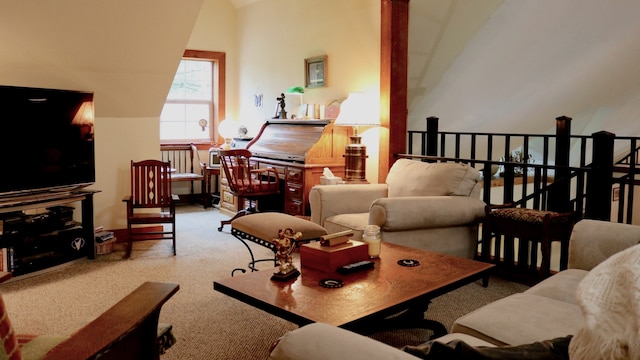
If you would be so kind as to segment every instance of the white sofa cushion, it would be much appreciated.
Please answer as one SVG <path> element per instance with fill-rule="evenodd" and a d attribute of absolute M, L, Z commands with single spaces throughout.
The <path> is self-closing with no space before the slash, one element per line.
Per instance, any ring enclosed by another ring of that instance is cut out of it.
<path fill-rule="evenodd" d="M 525 291 L 525 293 L 529 294 L 542 296 L 577 305 L 575 290 L 580 282 L 586 275 L 589 271 L 578 269 L 567 269 L 556 274 L 548 278 Z"/>
<path fill-rule="evenodd" d="M 368 360 L 372 359 L 405 360 L 414 360 L 418 358 L 386 344 L 341 328 L 321 323 L 313 323 L 287 333 L 281 337 L 276 347 L 270 352 L 269 360 L 292 360 L 296 359 L 315 360 Z"/>
<path fill-rule="evenodd" d="M 521 345 L 574 334 L 583 326 L 584 322 L 580 310 L 576 305 L 542 296 L 523 293 L 518 293 L 493 302 L 457 319 L 451 328 L 451 332 L 464 333 L 499 346 L 506 345 Z"/>
<path fill-rule="evenodd" d="M 467 165 L 458 163 L 428 163 L 406 159 L 399 159 L 393 165 L 389 171 L 386 179 L 386 183 L 389 187 L 389 197 L 412 196 L 445 196 L 449 195 L 458 196 L 471 196 L 472 193 L 480 178 L 479 172 L 475 169 Z"/>

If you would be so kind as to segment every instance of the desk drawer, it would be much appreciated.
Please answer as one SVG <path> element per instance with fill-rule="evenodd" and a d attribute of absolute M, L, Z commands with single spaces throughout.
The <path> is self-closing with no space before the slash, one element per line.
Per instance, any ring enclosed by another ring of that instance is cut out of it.
<path fill-rule="evenodd" d="M 303 182 L 303 173 L 302 169 L 289 167 L 286 170 L 286 179 L 287 183 L 291 183 L 302 184 Z"/>
<path fill-rule="evenodd" d="M 304 209 L 301 201 L 297 201 L 291 200 L 293 201 L 285 201 L 285 207 L 284 211 L 286 214 L 293 215 L 304 215 Z"/>
<path fill-rule="evenodd" d="M 286 194 L 285 195 L 285 199 L 288 199 L 301 201 L 303 197 L 303 189 L 300 185 L 292 183 L 287 183 L 285 189 Z"/>

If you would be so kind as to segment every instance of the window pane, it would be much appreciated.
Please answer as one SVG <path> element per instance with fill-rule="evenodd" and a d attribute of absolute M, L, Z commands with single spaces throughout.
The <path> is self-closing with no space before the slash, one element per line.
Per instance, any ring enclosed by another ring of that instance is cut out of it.
<path fill-rule="evenodd" d="M 209 132 L 211 108 L 211 104 L 207 103 L 203 104 L 184 104 L 166 103 L 160 116 L 160 140 L 190 139 L 209 139 Z M 203 119 L 207 122 L 203 130 L 200 122 Z"/>
<path fill-rule="evenodd" d="M 181 60 L 170 90 L 168 95 L 168 99 L 173 100 L 212 100 L 212 62 L 208 61 L 190 60 Z"/>

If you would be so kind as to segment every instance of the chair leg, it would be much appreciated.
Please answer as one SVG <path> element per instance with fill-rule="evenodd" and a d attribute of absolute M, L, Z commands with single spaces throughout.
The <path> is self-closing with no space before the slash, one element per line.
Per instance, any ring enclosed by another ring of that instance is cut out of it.
<path fill-rule="evenodd" d="M 490 262 L 491 253 L 491 245 L 492 235 L 490 227 L 490 222 L 486 220 L 482 227 L 482 231 L 481 254 L 481 261 L 486 262 Z"/>
<path fill-rule="evenodd" d="M 173 251 L 173 256 L 176 256 L 176 236 L 175 221 L 172 225 L 172 233 Z"/>
<path fill-rule="evenodd" d="M 128 238 L 126 251 L 125 258 L 130 258 L 131 253 L 132 249 L 132 230 L 131 225 L 128 225 Z"/>
<path fill-rule="evenodd" d="M 550 264 L 551 244 L 551 240 L 550 236 L 546 230 L 541 242 L 541 248 L 542 258 L 540 270 L 541 275 L 544 277 L 548 276 L 550 273 Z"/>

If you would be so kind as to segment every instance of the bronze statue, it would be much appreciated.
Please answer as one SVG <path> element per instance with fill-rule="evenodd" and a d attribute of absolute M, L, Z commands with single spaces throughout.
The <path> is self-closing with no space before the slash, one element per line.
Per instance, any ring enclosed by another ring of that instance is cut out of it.
<path fill-rule="evenodd" d="M 272 118 L 277 119 L 286 119 L 287 117 L 287 113 L 285 109 L 285 94 L 281 92 L 281 96 L 276 99 L 278 103 L 275 116 Z"/>
<path fill-rule="evenodd" d="M 273 239 L 272 241 L 276 247 L 276 256 L 279 266 L 279 271 L 274 274 L 271 279 L 274 280 L 286 280 L 299 275 L 300 273 L 293 264 L 292 253 L 296 247 L 296 240 L 302 236 L 302 232 L 295 232 L 291 227 L 286 229 L 280 229 L 278 233 L 278 239 Z"/>

